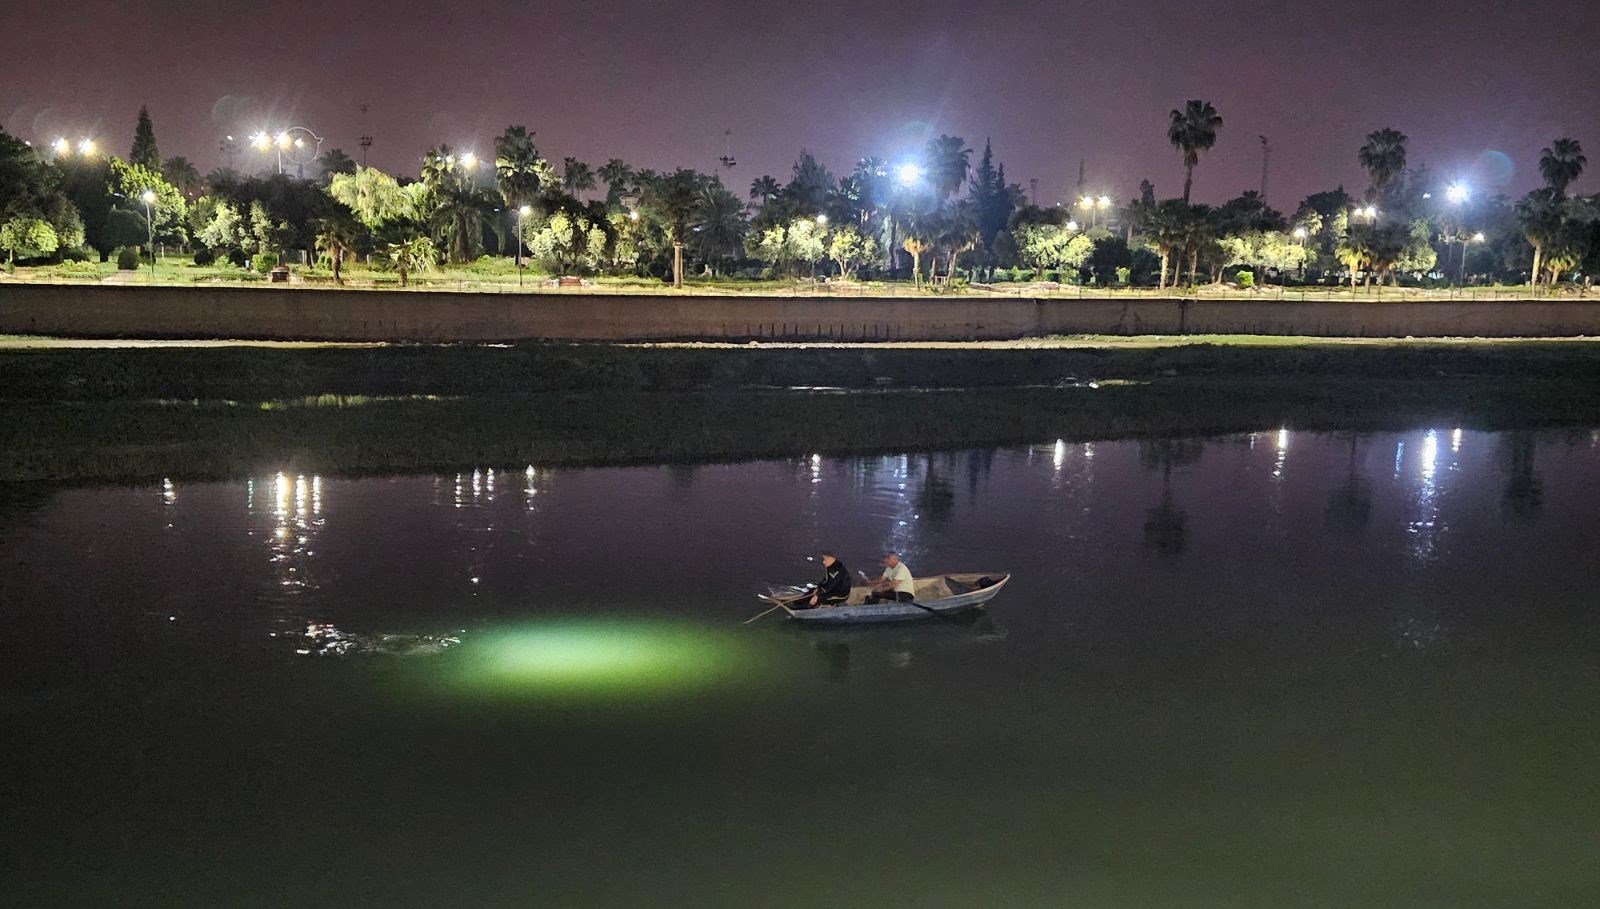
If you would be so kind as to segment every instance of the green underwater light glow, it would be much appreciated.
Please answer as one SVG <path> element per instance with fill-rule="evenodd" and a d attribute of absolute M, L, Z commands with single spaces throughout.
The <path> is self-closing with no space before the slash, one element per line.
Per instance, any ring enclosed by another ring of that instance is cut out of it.
<path fill-rule="evenodd" d="M 605 618 L 597 619 L 532 622 L 472 635 L 461 649 L 461 683 L 470 690 L 486 694 L 513 696 L 591 696 L 671 693 L 749 677 L 761 664 L 749 636 L 674 621 Z"/>

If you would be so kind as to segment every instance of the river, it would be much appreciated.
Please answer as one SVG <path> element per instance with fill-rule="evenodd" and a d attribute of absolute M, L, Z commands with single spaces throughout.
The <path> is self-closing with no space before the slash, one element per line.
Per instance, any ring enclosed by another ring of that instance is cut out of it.
<path fill-rule="evenodd" d="M 1227 438 L 1043 444 L 1021 449 L 604 469 L 485 464 L 439 475 L 345 479 L 265 470 L 233 482 L 25 491 L 0 504 L 0 720 L 5 729 L 0 875 L 19 906 L 764 906 L 1423 907 L 1578 906 L 1600 893 L 1600 432 L 1482 433 L 1442 426 L 1403 433 L 1313 434 L 1274 429 Z M 834 632 L 794 628 L 774 615 L 745 626 L 766 586 L 812 578 L 823 547 L 873 574 L 883 549 L 899 550 L 914 572 L 1013 572 L 1013 581 L 977 620 Z"/>

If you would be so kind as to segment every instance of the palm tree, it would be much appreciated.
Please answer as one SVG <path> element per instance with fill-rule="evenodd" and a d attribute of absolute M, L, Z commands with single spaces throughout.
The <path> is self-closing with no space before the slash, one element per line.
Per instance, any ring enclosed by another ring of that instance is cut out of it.
<path fill-rule="evenodd" d="M 673 247 L 674 264 L 673 269 L 674 288 L 683 287 L 683 248 L 699 203 L 702 178 L 692 170 L 680 169 L 671 175 L 656 178 L 646 186 L 643 202 L 666 227 Z"/>
<path fill-rule="evenodd" d="M 201 177 L 196 167 L 187 159 L 180 156 L 169 158 L 162 164 L 162 174 L 168 182 L 177 187 L 185 196 L 193 197 L 201 186 Z"/>
<path fill-rule="evenodd" d="M 1161 263 L 1158 290 L 1166 288 L 1169 264 L 1173 253 L 1182 251 L 1187 241 L 1192 213 L 1191 208 L 1180 200 L 1170 199 L 1159 203 L 1150 214 L 1145 228 L 1147 237 L 1155 246 L 1161 258 Z"/>
<path fill-rule="evenodd" d="M 479 191 L 466 184 L 458 184 L 446 188 L 436 194 L 436 206 L 430 219 L 436 236 L 443 244 L 450 262 L 459 264 L 472 261 L 481 250 L 482 237 L 495 207 L 493 197 L 486 191 Z"/>
<path fill-rule="evenodd" d="M 941 201 L 958 192 L 965 186 L 970 170 L 970 157 L 972 150 L 966 146 L 963 137 L 941 135 L 928 141 L 924 152 L 928 178 Z"/>
<path fill-rule="evenodd" d="M 1553 186 L 1532 191 L 1515 205 L 1517 220 L 1533 250 L 1533 262 L 1530 283 L 1536 285 L 1540 282 L 1543 255 L 1546 247 L 1557 239 L 1562 230 L 1562 198 Z"/>
<path fill-rule="evenodd" d="M 696 210 L 690 224 L 699 254 L 708 261 L 734 256 L 741 250 L 749 228 L 743 201 L 719 183 L 712 183 L 701 190 Z"/>
<path fill-rule="evenodd" d="M 1210 102 L 1191 98 L 1182 110 L 1173 109 L 1169 115 L 1168 141 L 1173 147 L 1181 152 L 1186 173 L 1182 199 L 1186 206 L 1190 202 L 1193 170 L 1197 164 L 1201 153 L 1213 147 L 1217 138 L 1217 131 L 1223 124 L 1223 119 Z"/>
<path fill-rule="evenodd" d="M 408 286 L 409 274 L 429 272 L 437 263 L 438 257 L 436 248 L 431 238 L 423 235 L 400 231 L 396 237 L 379 248 L 379 260 L 384 266 L 398 272 L 401 287 Z"/>
<path fill-rule="evenodd" d="M 933 219 L 926 215 L 913 214 L 901 218 L 901 247 L 913 257 L 914 287 L 921 289 L 920 256 L 934 247 L 937 225 L 933 223 Z"/>
<path fill-rule="evenodd" d="M 540 177 L 542 160 L 529 132 L 522 126 L 512 126 L 494 140 L 496 183 L 508 212 L 535 201 L 542 187 Z"/>
<path fill-rule="evenodd" d="M 633 169 L 619 158 L 611 158 L 596 171 L 600 182 L 606 185 L 607 189 L 606 205 L 611 206 L 616 205 L 624 194 L 633 176 Z"/>
<path fill-rule="evenodd" d="M 593 190 L 596 185 L 594 173 L 590 165 L 570 156 L 563 159 L 563 168 L 562 185 L 564 190 L 577 198 L 582 192 Z"/>
<path fill-rule="evenodd" d="M 1358 151 L 1359 164 L 1368 172 L 1375 194 L 1380 198 L 1391 181 L 1406 169 L 1406 135 L 1392 128 L 1385 128 L 1368 134 L 1364 145 Z"/>
<path fill-rule="evenodd" d="M 1566 188 L 1580 176 L 1587 162 L 1579 142 L 1570 138 L 1558 138 L 1548 147 L 1542 149 L 1539 165 L 1540 172 L 1550 188 L 1554 190 L 1557 197 L 1564 196 Z"/>
<path fill-rule="evenodd" d="M 759 205 L 766 205 L 781 192 L 781 186 L 772 175 L 764 175 L 752 181 L 749 192 L 749 198 Z"/>
<path fill-rule="evenodd" d="M 967 200 L 951 207 L 946 217 L 941 220 L 937 241 L 938 246 L 947 252 L 946 282 L 953 277 L 957 259 L 960 254 L 977 248 L 981 241 L 979 230 L 971 204 Z"/>
<path fill-rule="evenodd" d="M 356 246 L 359 229 L 352 215 L 344 211 L 319 219 L 315 241 L 316 250 L 329 259 L 333 277 L 336 283 L 342 285 L 342 263 L 348 258 L 354 258 L 357 254 Z"/>

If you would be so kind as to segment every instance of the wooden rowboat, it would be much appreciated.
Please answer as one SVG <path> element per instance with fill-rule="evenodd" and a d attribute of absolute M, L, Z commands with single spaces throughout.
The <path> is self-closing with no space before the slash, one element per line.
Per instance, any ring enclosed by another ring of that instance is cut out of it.
<path fill-rule="evenodd" d="M 916 621 L 954 615 L 981 607 L 994 597 L 1011 578 L 1007 573 L 961 573 L 914 579 L 915 599 L 914 603 L 892 602 L 869 604 L 865 602 L 871 587 L 853 587 L 847 603 L 838 606 L 818 608 L 793 608 L 795 604 L 810 595 L 810 589 L 794 594 L 757 595 L 761 600 L 783 608 L 791 620 L 820 625 L 837 625 Z"/>

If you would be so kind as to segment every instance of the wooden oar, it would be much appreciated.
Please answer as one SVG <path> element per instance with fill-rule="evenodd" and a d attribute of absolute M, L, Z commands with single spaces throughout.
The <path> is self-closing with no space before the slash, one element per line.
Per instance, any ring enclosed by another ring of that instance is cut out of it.
<path fill-rule="evenodd" d="M 757 615 L 740 623 L 742 625 L 747 625 L 768 614 L 779 609 L 785 608 L 784 603 L 779 603 Z"/>

